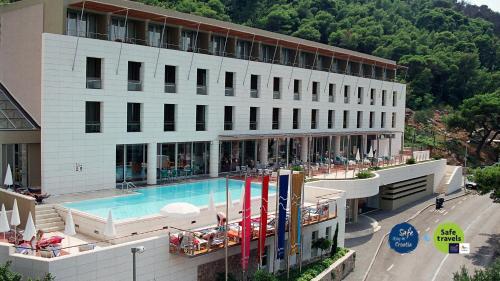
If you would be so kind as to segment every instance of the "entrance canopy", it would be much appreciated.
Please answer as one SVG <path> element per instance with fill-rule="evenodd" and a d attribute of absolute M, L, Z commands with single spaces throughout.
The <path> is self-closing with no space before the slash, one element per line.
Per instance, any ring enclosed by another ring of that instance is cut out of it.
<path fill-rule="evenodd" d="M 15 100 L 10 94 L 4 86 L 0 82 L 0 130 L 34 130 L 38 129 L 38 125 L 35 122 L 26 112 Z"/>

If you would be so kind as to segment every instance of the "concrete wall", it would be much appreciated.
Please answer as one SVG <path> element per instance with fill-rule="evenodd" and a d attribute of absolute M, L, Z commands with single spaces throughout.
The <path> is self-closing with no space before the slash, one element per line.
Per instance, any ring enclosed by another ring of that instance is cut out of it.
<path fill-rule="evenodd" d="M 28 215 L 31 212 L 33 220 L 36 224 L 35 217 L 35 199 L 31 197 L 23 195 L 3 189 L 0 189 L 0 205 L 4 203 L 7 210 L 12 210 L 13 205 L 14 203 L 14 199 L 17 199 L 18 208 L 20 217 L 21 225 L 17 227 L 24 228 L 27 221 Z"/>
<path fill-rule="evenodd" d="M 44 7 L 42 3 L 32 4 L 33 0 L 28 3 L 20 3 L 16 5 L 17 9 L 4 8 L 0 12 L 0 80 L 16 100 L 39 125 L 41 121 L 41 74 L 42 48 L 41 40 L 44 24 L 43 19 Z"/>
<path fill-rule="evenodd" d="M 330 73 L 328 82 L 337 84 L 336 103 L 328 103 L 328 91 L 323 92 L 328 72 L 313 71 L 310 82 L 320 82 L 320 102 L 312 102 L 311 87 L 306 86 L 312 71 L 306 69 L 294 68 L 293 78 L 302 80 L 302 101 L 293 101 L 293 87 L 287 88 L 291 70 L 289 66 L 273 65 L 271 74 L 271 64 L 250 61 L 246 81 L 244 76 L 246 65 L 242 60 L 225 58 L 221 71 L 221 79 L 217 82 L 221 57 L 199 54 L 194 54 L 192 69 L 188 74 L 192 53 L 166 49 L 160 49 L 156 78 L 154 74 L 158 49 L 150 47 L 99 40 L 80 38 L 74 72 L 72 68 L 77 38 L 63 35 L 43 34 L 43 41 L 42 122 L 44 126 L 42 133 L 42 184 L 45 191 L 55 194 L 110 188 L 115 186 L 115 156 L 116 144 L 177 142 L 190 141 L 216 141 L 220 135 L 231 134 L 260 135 L 274 133 L 306 133 L 315 132 L 344 133 L 353 131 L 370 133 L 380 131 L 380 127 L 368 128 L 369 113 L 363 114 L 364 128 L 356 129 L 356 110 L 375 111 L 378 120 L 382 111 L 387 112 L 388 117 L 394 111 L 399 116 L 397 126 L 386 130 L 403 131 L 404 123 L 404 102 L 398 102 L 396 108 L 389 102 L 384 108 L 380 104 L 380 94 L 375 106 L 369 106 L 369 91 L 365 90 L 364 104 L 357 105 L 354 88 L 356 83 L 361 87 L 399 91 L 402 101 L 405 97 L 405 86 L 401 84 L 385 83 L 381 81 L 342 75 Z M 85 84 L 86 57 L 103 57 L 103 89 L 96 90 L 86 89 Z M 85 101 L 102 101 L 102 133 L 85 134 Z M 126 133 L 126 102 L 143 103 L 142 133 Z M 127 61 L 143 62 L 144 91 L 140 92 L 127 92 Z M 163 132 L 163 107 L 165 103 L 177 104 L 177 132 Z M 168 65 L 177 65 L 177 94 L 164 93 L 164 66 Z M 208 105 L 208 131 L 195 132 L 195 104 Z M 196 68 L 208 69 L 208 96 L 196 95 Z M 234 131 L 223 131 L 223 109 L 225 105 L 235 106 Z M 224 96 L 224 75 L 226 71 L 235 72 L 235 97 Z M 260 98 L 249 98 L 250 74 L 261 75 Z M 249 106 L 260 107 L 259 130 L 249 131 Z M 282 108 L 281 130 L 271 130 L 272 107 Z M 272 99 L 272 77 L 282 77 L 282 100 Z M 301 108 L 301 129 L 293 130 L 291 120 L 294 107 Z M 347 107 L 343 102 L 341 87 L 342 80 L 347 85 L 351 85 L 351 102 Z M 319 109 L 319 128 L 315 130 L 310 129 L 311 109 Z M 329 108 L 335 110 L 335 129 L 327 129 L 327 117 Z M 350 110 L 350 128 L 342 129 L 342 116 L 344 108 Z M 75 172 L 74 163 L 83 163 L 83 172 Z M 117 56 L 122 48 L 120 62 Z M 271 82 L 267 86 L 269 74 Z"/>
<path fill-rule="evenodd" d="M 433 174 L 417 178 L 410 180 L 400 182 L 393 184 L 382 186 L 380 188 L 380 208 L 384 210 L 392 210 L 397 209 L 403 206 L 416 201 L 420 199 L 433 193 Z M 391 192 L 397 192 L 397 194 L 391 194 Z"/>
<path fill-rule="evenodd" d="M 380 175 L 376 174 L 373 178 L 363 179 L 357 179 L 335 180 L 324 180 L 314 181 L 306 184 L 306 187 L 325 188 L 329 190 L 341 190 L 346 192 L 346 198 L 349 199 L 369 197 L 373 196 L 379 193 L 379 187 L 381 184 L 381 179 Z"/>
<path fill-rule="evenodd" d="M 453 193 L 454 192 L 460 189 L 463 185 L 463 168 L 460 166 L 455 166 L 447 165 L 446 168 L 446 173 L 449 173 L 450 175 L 447 182 L 446 181 L 447 189 L 447 194 Z"/>

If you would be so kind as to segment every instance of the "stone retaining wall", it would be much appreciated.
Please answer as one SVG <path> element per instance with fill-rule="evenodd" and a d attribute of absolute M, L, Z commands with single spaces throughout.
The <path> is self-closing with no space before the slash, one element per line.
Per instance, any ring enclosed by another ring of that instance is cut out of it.
<path fill-rule="evenodd" d="M 325 270 L 315 278 L 311 281 L 339 281 L 345 278 L 350 272 L 354 270 L 355 266 L 356 252 L 351 249 L 346 255 L 335 262 L 328 268 Z"/>

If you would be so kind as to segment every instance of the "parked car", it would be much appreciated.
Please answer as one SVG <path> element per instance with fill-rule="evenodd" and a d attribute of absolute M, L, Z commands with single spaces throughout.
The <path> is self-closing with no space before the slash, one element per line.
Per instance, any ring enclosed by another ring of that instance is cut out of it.
<path fill-rule="evenodd" d="M 474 182 L 468 179 L 466 179 L 465 186 L 468 189 L 477 189 L 477 183 Z"/>

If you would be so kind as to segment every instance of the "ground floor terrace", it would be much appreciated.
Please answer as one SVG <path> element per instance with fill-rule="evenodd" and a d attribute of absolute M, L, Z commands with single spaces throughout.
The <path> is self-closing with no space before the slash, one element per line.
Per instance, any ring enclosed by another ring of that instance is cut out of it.
<path fill-rule="evenodd" d="M 354 171 L 364 165 L 396 164 L 402 161 L 402 133 L 381 133 L 365 134 L 357 133 L 338 135 L 325 134 L 311 135 L 273 135 L 265 136 L 247 135 L 219 136 L 218 140 L 199 142 L 148 143 L 136 144 L 116 145 L 116 183 L 118 187 L 124 187 L 129 182 L 136 184 L 154 184 L 202 176 L 215 177 L 229 173 L 252 174 L 257 175 L 265 173 L 271 173 L 281 168 L 289 168 L 295 166 L 301 166 L 311 176 L 323 173 L 335 174 L 339 177 L 354 177 Z"/>

